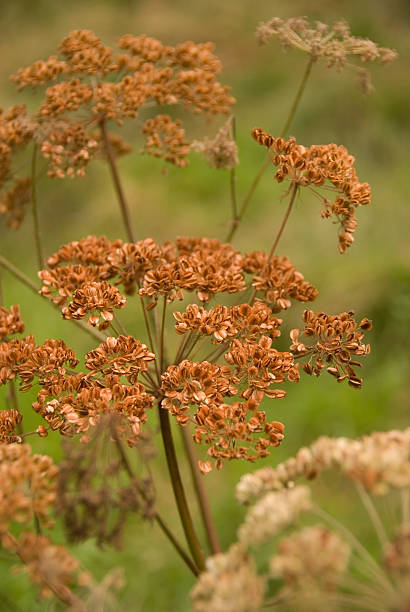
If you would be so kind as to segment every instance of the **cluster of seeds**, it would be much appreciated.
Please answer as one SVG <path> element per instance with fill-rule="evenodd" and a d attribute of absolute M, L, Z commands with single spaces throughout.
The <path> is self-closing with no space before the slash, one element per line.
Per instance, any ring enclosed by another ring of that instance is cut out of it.
<path fill-rule="evenodd" d="M 334 144 L 305 146 L 297 144 L 293 137 L 287 141 L 280 137 L 275 138 L 260 128 L 253 128 L 252 135 L 257 142 L 268 149 L 271 154 L 272 163 L 276 168 L 275 179 L 279 182 L 287 180 L 300 187 L 308 187 L 320 198 L 324 207 L 320 213 L 323 218 L 334 216 L 340 225 L 339 238 L 339 252 L 343 254 L 353 242 L 353 234 L 357 225 L 357 219 L 354 214 L 357 207 L 370 204 L 370 187 L 368 183 L 360 183 L 354 168 L 354 158 L 343 145 L 338 146 Z M 316 191 L 320 187 L 328 187 L 327 183 L 330 183 L 337 196 L 333 202 Z"/>
<path fill-rule="evenodd" d="M 19 305 L 12 305 L 8 311 L 4 306 L 0 306 L 0 340 L 4 340 L 7 336 L 15 334 L 24 332 L 24 324 L 21 318 Z"/>
<path fill-rule="evenodd" d="M 316 342 L 312 344 L 306 344 L 299 341 L 300 330 L 296 329 L 292 330 L 290 334 L 292 341 L 290 349 L 295 356 L 308 356 L 310 360 L 303 365 L 303 370 L 307 373 L 319 376 L 326 366 L 327 372 L 336 378 L 340 382 L 347 379 L 350 386 L 354 388 L 360 388 L 363 380 L 357 376 L 354 369 L 362 364 L 353 357 L 361 356 L 370 354 L 370 345 L 362 343 L 364 332 L 371 329 L 372 325 L 371 321 L 365 317 L 358 325 L 353 317 L 353 311 L 345 312 L 338 315 L 327 315 L 323 312 L 315 313 L 310 310 L 305 310 L 302 317 L 306 324 L 302 334 L 307 337 L 315 337 Z"/>

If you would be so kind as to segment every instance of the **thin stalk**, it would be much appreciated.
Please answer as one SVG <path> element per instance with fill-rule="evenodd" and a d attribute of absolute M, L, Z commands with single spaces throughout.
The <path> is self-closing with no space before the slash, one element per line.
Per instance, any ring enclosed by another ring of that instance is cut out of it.
<path fill-rule="evenodd" d="M 181 356 L 189 336 L 192 332 L 188 332 L 188 333 L 183 334 L 179 343 L 173 363 L 177 365 L 178 364 L 180 360 L 180 356 Z"/>
<path fill-rule="evenodd" d="M 163 305 L 161 322 L 160 333 L 160 342 L 159 346 L 160 362 L 160 371 L 163 372 L 164 366 L 164 344 L 165 326 L 166 310 L 167 302 L 166 297 L 164 294 L 163 301 Z"/>
<path fill-rule="evenodd" d="M 121 331 L 125 336 L 129 336 L 129 335 L 126 329 L 120 320 L 118 316 L 114 313 L 113 312 L 113 317 L 116 324 Z"/>
<path fill-rule="evenodd" d="M 273 243 L 269 253 L 267 261 L 263 269 L 259 275 L 263 275 L 264 271 L 268 268 L 269 264 L 273 257 L 278 244 L 284 230 L 292 209 L 298 191 L 299 185 L 295 182 L 292 186 L 291 191 L 291 195 L 289 203 L 276 236 Z M 254 288 L 249 302 L 251 305 L 254 301 L 257 292 L 257 288 Z"/>
<path fill-rule="evenodd" d="M 244 215 L 254 193 L 263 175 L 270 164 L 271 160 L 269 152 L 253 181 L 241 205 L 238 215 L 234 219 L 230 230 L 225 241 L 230 242 L 235 234 L 240 223 Z M 314 59 L 310 57 L 290 110 L 283 127 L 279 135 L 285 137 L 289 129 L 298 107 L 304 91 L 314 63 Z"/>
<path fill-rule="evenodd" d="M 2 286 L 2 270 L 0 266 L 0 306 L 4 305 L 3 284 Z"/>
<path fill-rule="evenodd" d="M 107 132 L 105 120 L 103 119 L 100 123 L 101 132 L 103 139 L 108 162 L 110 169 L 114 185 L 117 195 L 123 220 L 128 237 L 131 242 L 136 242 L 135 236 L 131 221 L 131 217 L 129 207 L 125 197 L 111 146 Z"/>
<path fill-rule="evenodd" d="M 40 228 L 39 224 L 37 200 L 36 187 L 36 176 L 37 154 L 37 145 L 38 144 L 34 143 L 32 156 L 31 167 L 31 198 L 33 221 L 34 236 L 38 262 L 39 270 L 43 269 L 44 265 L 44 260 L 41 239 Z"/>
<path fill-rule="evenodd" d="M 149 339 L 150 347 L 151 352 L 155 353 L 155 347 L 152 334 L 150 325 L 144 303 L 143 297 L 139 295 L 145 325 Z M 159 384 L 161 379 L 158 365 L 157 360 L 154 360 L 154 365 L 156 372 L 157 377 Z"/>
<path fill-rule="evenodd" d="M 170 541 L 181 557 L 195 576 L 199 576 L 199 571 L 183 548 L 181 546 L 167 525 L 158 512 L 155 512 L 154 519 L 157 523 L 163 532 Z M 113 434 L 120 457 L 122 463 L 124 468 L 131 480 L 135 481 L 141 494 L 144 498 L 146 497 L 144 489 L 138 486 L 138 482 L 132 469 L 125 452 L 120 439 L 119 439 L 114 430 Z"/>
<path fill-rule="evenodd" d="M 400 492 L 401 499 L 402 517 L 402 526 L 406 526 L 410 524 L 410 489 L 405 489 Z"/>
<path fill-rule="evenodd" d="M 356 488 L 362 503 L 366 510 L 372 523 L 378 538 L 383 549 L 388 543 L 388 538 L 385 530 L 379 515 L 369 495 L 362 484 L 358 482 L 355 483 Z"/>
<path fill-rule="evenodd" d="M 171 429 L 168 410 L 161 408 L 161 401 L 158 405 L 161 431 L 170 478 L 181 521 L 189 548 L 193 557 L 195 563 L 199 570 L 203 571 L 205 568 L 204 556 L 197 536 L 194 527 L 187 502 L 177 460 Z"/>
<path fill-rule="evenodd" d="M 191 433 L 188 425 L 181 428 L 186 452 L 188 457 L 195 491 L 197 498 L 210 550 L 214 554 L 220 553 L 221 549 L 218 538 L 214 521 L 212 515 L 208 497 L 204 484 L 203 476 L 199 469 Z"/>
<path fill-rule="evenodd" d="M 0 266 L 6 269 L 15 277 L 28 287 L 32 291 L 37 295 L 40 295 L 38 287 L 20 270 L 0 254 Z M 83 321 L 77 320 L 72 319 L 71 321 L 81 328 L 84 331 L 100 342 L 105 341 L 106 337 L 98 331 L 93 328 L 89 326 Z M 52 302 L 48 300 L 46 301 L 60 311 L 59 307 Z"/>

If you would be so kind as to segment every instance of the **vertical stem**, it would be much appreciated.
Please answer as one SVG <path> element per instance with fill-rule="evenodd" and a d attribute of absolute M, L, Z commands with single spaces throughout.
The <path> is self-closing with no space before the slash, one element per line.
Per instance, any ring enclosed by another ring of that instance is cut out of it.
<path fill-rule="evenodd" d="M 161 431 L 171 482 L 181 521 L 189 548 L 191 552 L 196 565 L 200 571 L 204 570 L 205 566 L 203 553 L 195 531 L 187 502 L 179 469 L 170 425 L 169 414 L 167 410 L 161 407 L 161 401 L 158 405 Z"/>
<path fill-rule="evenodd" d="M 208 497 L 204 484 L 203 477 L 198 467 L 194 446 L 189 426 L 188 425 L 181 428 L 186 451 L 189 461 L 193 482 L 201 513 L 206 532 L 209 547 L 212 554 L 220 553 L 221 549 L 212 515 Z"/>
<path fill-rule="evenodd" d="M 226 242 L 230 242 L 235 234 L 238 227 L 260 180 L 271 162 L 269 152 L 260 169 L 254 179 L 241 205 L 241 207 L 237 216 L 234 220 L 231 228 L 226 238 Z M 287 118 L 279 135 L 285 138 L 300 102 L 313 66 L 314 60 L 311 55 L 307 65 Z"/>
<path fill-rule="evenodd" d="M 38 212 L 36 189 L 36 175 L 37 153 L 37 145 L 38 144 L 34 143 L 32 156 L 31 167 L 31 198 L 33 221 L 33 225 L 36 250 L 37 254 L 37 258 L 39 270 L 43 269 L 44 265 L 44 260 L 42 248 Z"/>
<path fill-rule="evenodd" d="M 276 249 L 285 227 L 294 203 L 298 189 L 299 185 L 294 181 L 292 188 L 291 197 L 280 226 L 271 248 L 268 257 L 266 264 L 262 270 L 258 275 L 263 275 L 264 271 L 268 268 L 269 264 L 273 257 Z M 252 304 L 256 296 L 257 291 L 255 288 L 248 303 Z"/>
<path fill-rule="evenodd" d="M 360 482 L 356 482 L 355 485 L 358 492 L 360 498 L 366 510 L 373 525 L 382 547 L 383 549 L 388 543 L 388 538 L 385 530 L 379 515 L 369 495 L 362 484 Z"/>
<path fill-rule="evenodd" d="M 408 488 L 403 490 L 400 493 L 401 497 L 402 517 L 402 525 L 404 526 L 408 526 L 410 522 L 410 489 Z"/>
<path fill-rule="evenodd" d="M 131 242 L 135 242 L 136 240 L 131 221 L 131 218 L 128 204 L 126 200 L 115 161 L 113 153 L 107 132 L 105 120 L 104 119 L 100 121 L 100 126 L 106 152 L 107 158 L 109 164 L 114 185 L 117 195 L 122 215 L 128 238 Z"/>
<path fill-rule="evenodd" d="M 163 372 L 164 364 L 164 341 L 165 327 L 166 305 L 167 307 L 166 295 L 164 295 L 163 300 L 163 304 L 161 324 L 160 333 L 160 344 L 159 348 L 160 358 L 160 369 L 161 373 Z"/>
<path fill-rule="evenodd" d="M 181 557 L 187 565 L 197 577 L 199 573 L 198 570 L 183 548 L 181 546 L 165 522 L 159 514 L 155 511 L 154 520 L 156 521 L 163 532 L 173 545 Z M 122 444 L 114 428 L 113 431 L 113 436 L 124 468 L 131 480 L 137 482 L 136 478 L 127 457 Z M 145 498 L 145 493 L 142 488 L 138 487 L 141 495 Z"/>

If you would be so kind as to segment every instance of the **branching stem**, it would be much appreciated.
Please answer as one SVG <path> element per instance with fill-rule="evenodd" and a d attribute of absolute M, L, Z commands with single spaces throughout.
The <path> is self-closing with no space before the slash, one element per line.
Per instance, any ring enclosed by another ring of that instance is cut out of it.
<path fill-rule="evenodd" d="M 44 261 L 39 222 L 36 189 L 36 177 L 37 155 L 37 144 L 34 143 L 32 155 L 31 168 L 31 198 L 33 221 L 34 236 L 39 270 L 43 269 L 44 265 Z"/>

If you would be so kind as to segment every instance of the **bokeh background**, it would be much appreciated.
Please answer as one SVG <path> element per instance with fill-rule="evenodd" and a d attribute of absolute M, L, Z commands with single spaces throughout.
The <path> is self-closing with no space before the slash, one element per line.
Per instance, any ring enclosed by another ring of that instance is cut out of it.
<path fill-rule="evenodd" d="M 286 440 L 259 466 L 278 463 L 320 435 L 350 436 L 408 425 L 410 322 L 409 162 L 410 108 L 409 96 L 410 4 L 407 0 L 297 0 L 287 3 L 276 0 L 209 0 L 200 3 L 187 0 L 72 0 L 68 3 L 51 0 L 3 0 L 0 4 L 0 106 L 30 102 L 30 92 L 17 93 L 7 76 L 37 59 L 48 57 L 71 29 L 91 28 L 109 45 L 124 33 L 151 35 L 171 44 L 187 40 L 216 42 L 216 52 L 225 66 L 220 81 L 230 85 L 237 100 L 235 111 L 240 164 L 237 170 L 238 195 L 243 197 L 265 154 L 250 137 L 251 128 L 259 126 L 275 134 L 282 126 L 308 58 L 298 51 L 283 52 L 274 38 L 266 47 L 259 47 L 253 33 L 258 23 L 274 16 L 285 18 L 302 15 L 329 23 L 344 18 L 349 22 L 353 33 L 399 51 L 399 60 L 388 66 L 370 65 L 375 92 L 363 97 L 349 68 L 340 73 L 316 65 L 289 133 L 306 145 L 332 142 L 345 145 L 355 157 L 359 179 L 372 184 L 372 206 L 358 209 L 359 224 L 354 245 L 343 257 L 337 251 L 337 227 L 320 218 L 317 202 L 302 195 L 280 244 L 279 253 L 288 255 L 296 266 L 320 290 L 315 309 L 333 313 L 354 309 L 358 317 L 372 317 L 375 326 L 369 337 L 373 349 L 362 370 L 365 386 L 358 392 L 323 375 L 320 379 L 305 377 L 299 385 L 289 385 L 287 400 L 273 403 L 274 417 L 286 424 Z M 124 138 L 136 144 L 134 152 L 118 162 L 139 239 L 150 236 L 158 241 L 171 240 L 178 235 L 202 235 L 222 238 L 226 234 L 230 214 L 229 173 L 209 168 L 201 157 L 192 154 L 188 169 L 167 168 L 161 161 L 139 155 L 138 125 L 128 124 Z M 71 549 L 98 579 L 114 567 L 124 567 L 127 584 L 119 595 L 121 610 L 189 610 L 188 593 L 193 581 L 157 528 L 133 518 L 128 524 L 123 551 L 98 549 L 92 541 Z M 52 254 L 62 243 L 92 234 L 125 238 L 107 168 L 100 161 L 89 165 L 85 178 L 72 181 L 42 180 L 39 185 L 40 213 L 47 253 Z M 63 323 L 53 309 L 4 272 L 3 281 L 6 305 L 20 303 L 27 330 L 39 340 L 59 336 L 81 353 L 94 345 L 70 323 Z M 240 250 L 269 249 L 285 205 L 281 200 L 284 188 L 276 184 L 269 173 L 262 180 L 234 243 Z M 205 477 L 223 547 L 230 545 L 245 510 L 235 503 L 234 487 L 241 474 L 256 468 L 249 464 L 230 463 L 220 472 Z M 10 574 L 11 562 L 0 556 L 0 610 L 47 610 L 47 604 L 36 602 L 26 576 Z M 8 230 L 0 219 L 0 251 L 35 280 L 35 255 L 29 216 L 17 233 Z M 341 486 L 319 490 L 327 510 L 341 509 L 360 535 L 372 545 L 370 526 L 350 501 L 349 491 Z M 158 507 L 181 534 L 163 461 L 160 456 L 153 462 L 158 481 Z M 215 132 L 222 122 L 207 123 L 200 117 L 187 117 L 187 129 L 198 137 Z M 62 456 L 58 435 L 44 439 L 32 439 L 33 449 Z M 137 335 L 142 332 L 136 302 L 130 305 L 124 319 Z M 28 427 L 37 421 L 29 410 L 34 396 L 27 394 L 20 399 Z M 285 316 L 286 326 L 294 328 L 303 309 L 300 304 Z M 60 529 L 57 539 L 64 540 Z"/>

